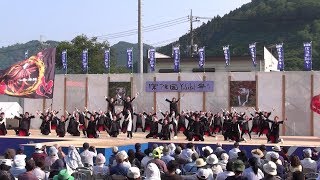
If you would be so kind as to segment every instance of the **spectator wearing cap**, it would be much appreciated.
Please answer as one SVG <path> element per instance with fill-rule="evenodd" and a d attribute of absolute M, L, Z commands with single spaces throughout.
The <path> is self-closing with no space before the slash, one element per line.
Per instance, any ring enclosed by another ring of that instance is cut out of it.
<path fill-rule="evenodd" d="M 253 157 L 252 156 L 249 160 L 249 163 L 250 167 L 246 168 L 243 173 L 243 175 L 245 178 L 246 176 L 248 180 L 258 180 L 263 178 L 264 176 L 263 172 L 259 169 L 257 158 Z"/>
<path fill-rule="evenodd" d="M 211 155 L 213 152 L 212 148 L 209 146 L 204 146 L 206 147 L 202 147 L 203 154 L 202 158 L 203 158 L 205 162 L 207 158 L 207 157 Z"/>
<path fill-rule="evenodd" d="M 116 166 L 112 166 L 110 169 L 110 175 L 117 175 L 126 176 L 129 168 L 131 167 L 129 163 L 129 166 L 125 161 L 128 157 L 128 155 L 124 152 L 126 151 L 121 151 L 117 153 L 116 158 L 116 162 L 117 162 Z"/>
<path fill-rule="evenodd" d="M 37 159 L 35 162 L 35 168 L 33 169 L 33 173 L 38 179 L 42 180 L 46 179 L 46 173 L 44 171 L 45 167 L 44 165 L 45 163 L 43 159 Z"/>
<path fill-rule="evenodd" d="M 12 160 L 10 159 L 3 159 L 2 161 L 1 159 L 0 170 L 0 179 L 14 179 L 14 176 L 9 172 L 11 171 L 9 171 L 12 165 Z"/>
<path fill-rule="evenodd" d="M 306 172 L 316 172 L 317 170 L 317 165 L 316 161 L 315 161 L 311 159 L 312 155 L 312 150 L 309 148 L 305 149 L 304 148 L 303 153 L 304 158 L 305 159 L 301 160 L 301 164 L 303 168 L 303 171 Z"/>
<path fill-rule="evenodd" d="M 167 165 L 167 167 L 168 171 L 164 174 L 161 176 L 161 180 L 182 180 L 182 177 L 176 173 L 179 169 L 178 170 L 179 166 L 179 163 L 177 161 L 173 160 L 171 160 Z"/>
<path fill-rule="evenodd" d="M 156 164 L 152 163 L 149 163 L 146 168 L 145 171 L 145 176 L 146 176 L 145 180 L 161 180 L 160 171 Z"/>
<path fill-rule="evenodd" d="M 226 166 L 226 171 L 222 172 L 217 175 L 216 180 L 224 180 L 228 177 L 230 176 L 234 176 L 235 175 L 233 171 L 233 161 L 232 163 L 231 161 L 227 163 Z"/>
<path fill-rule="evenodd" d="M 26 161 L 25 163 L 26 155 L 22 155 L 18 154 L 14 157 L 13 164 L 13 165 L 10 169 L 10 173 L 16 178 L 21 174 L 25 172 L 26 172 L 25 165 L 26 167 Z"/>
<path fill-rule="evenodd" d="M 157 147 L 159 148 L 154 149 L 152 153 L 153 155 L 153 159 L 148 162 L 148 164 L 151 163 L 153 163 L 157 165 L 160 171 L 161 172 L 162 172 L 166 173 L 167 171 L 167 167 L 165 162 L 161 160 L 162 155 L 162 151 L 161 148 Z"/>
<path fill-rule="evenodd" d="M 221 161 L 220 159 L 218 163 L 220 165 L 223 171 L 227 170 L 226 169 L 226 166 L 228 162 L 229 158 L 228 154 L 226 153 L 222 153 L 220 157 Z"/>
<path fill-rule="evenodd" d="M 68 151 L 68 153 L 66 157 L 65 156 L 66 167 L 69 173 L 71 174 L 79 167 L 83 167 L 83 166 L 80 155 L 76 148 L 73 146 L 69 146 Z"/>
<path fill-rule="evenodd" d="M 223 172 L 222 168 L 218 163 L 219 161 L 216 155 L 214 154 L 212 154 L 208 156 L 206 160 L 206 162 L 208 166 L 208 169 L 209 167 L 212 171 L 214 179 L 216 178 L 217 174 L 221 173 L 222 172 Z"/>
<path fill-rule="evenodd" d="M 304 180 L 304 175 L 302 171 L 302 168 L 300 160 L 298 156 L 294 155 L 290 157 L 290 162 L 288 179 L 295 180 Z"/>
<path fill-rule="evenodd" d="M 212 153 L 216 154 L 217 157 L 221 157 L 222 152 L 223 153 L 227 153 L 226 152 L 222 147 L 222 144 L 218 142 L 216 145 L 217 146 L 214 152 Z"/>
<path fill-rule="evenodd" d="M 161 160 L 165 162 L 166 164 L 166 165 L 171 161 L 176 159 L 170 155 L 169 148 L 168 146 L 164 146 L 163 151 L 162 149 L 163 155 L 161 158 Z"/>
<path fill-rule="evenodd" d="M 46 160 L 45 159 L 47 156 L 46 151 L 46 147 L 39 143 L 38 143 L 36 144 L 35 145 L 35 152 L 32 154 L 32 158 L 35 160 L 40 159 Z"/>
<path fill-rule="evenodd" d="M 263 180 L 277 180 L 282 179 L 278 176 L 277 175 L 277 166 L 274 162 L 270 161 L 269 162 L 263 165 L 263 169 L 265 173 L 265 178 L 264 176 Z"/>
<path fill-rule="evenodd" d="M 115 159 L 116 155 L 118 152 L 118 147 L 117 146 L 113 146 L 112 149 L 112 154 L 109 159 L 109 165 L 111 166 L 115 166 L 116 164 L 116 160 Z"/>
<path fill-rule="evenodd" d="M 35 175 L 34 175 L 33 171 L 35 167 L 35 161 L 32 159 L 31 159 L 27 161 L 26 164 L 25 169 L 26 167 L 26 172 L 23 173 L 18 176 L 18 180 L 38 180 L 37 176 Z"/>
<path fill-rule="evenodd" d="M 280 160 L 282 165 L 284 164 L 284 159 L 280 154 L 282 154 L 282 148 L 278 145 L 276 145 L 272 147 L 272 150 L 280 155 L 279 156 L 278 160 L 279 159 Z"/>
<path fill-rule="evenodd" d="M 93 165 L 93 158 L 97 156 L 97 152 L 94 146 L 93 148 L 93 152 L 91 151 L 89 151 L 90 146 L 88 142 L 87 144 L 86 141 L 83 145 L 83 152 L 81 153 L 80 154 L 81 159 L 82 163 L 85 167 L 92 167 Z"/>
<path fill-rule="evenodd" d="M 242 152 L 241 151 L 239 148 L 239 143 L 237 142 L 234 143 L 234 148 L 230 150 L 228 154 L 229 156 L 230 161 L 232 161 L 238 158 L 238 152 Z"/>
<path fill-rule="evenodd" d="M 146 156 L 147 155 L 142 152 L 141 151 L 141 144 L 140 143 L 136 143 L 135 146 L 135 157 L 141 162 L 142 159 L 144 159 L 142 158 Z"/>
<path fill-rule="evenodd" d="M 128 160 L 130 163 L 132 168 L 133 167 L 139 167 L 137 168 L 141 169 L 141 164 L 139 160 L 135 157 L 135 151 L 133 149 L 129 149 L 128 152 Z"/>
<path fill-rule="evenodd" d="M 58 150 L 53 146 L 50 147 L 48 152 L 49 152 L 47 157 L 45 159 L 45 166 L 47 170 L 58 158 L 59 160 L 58 154 Z"/>
<path fill-rule="evenodd" d="M 128 169 L 127 178 L 129 180 L 139 180 L 141 179 L 140 170 L 139 168 L 135 167 L 131 167 Z"/>
<path fill-rule="evenodd" d="M 104 155 L 100 153 L 98 154 L 97 155 L 95 160 L 95 164 L 96 164 L 93 168 L 93 174 L 96 175 L 100 175 L 104 176 L 109 175 L 109 167 L 105 165 L 106 159 Z"/>
<path fill-rule="evenodd" d="M 145 169 L 147 166 L 149 161 L 153 159 L 153 155 L 151 150 L 149 148 L 147 149 L 143 152 L 147 155 L 141 160 L 141 166 Z"/>
<path fill-rule="evenodd" d="M 228 180 L 248 180 L 248 178 L 247 178 L 242 175 L 245 168 L 245 166 L 243 162 L 244 161 L 239 160 L 235 160 L 233 163 L 233 171 L 235 174 L 234 176 L 230 176 L 225 179 Z"/>
<path fill-rule="evenodd" d="M 196 163 L 195 163 L 196 161 L 199 157 L 198 153 L 194 152 L 196 153 L 193 153 L 191 157 L 192 160 L 193 161 L 186 164 L 183 166 L 183 170 L 185 174 L 189 174 L 196 173 L 197 171 Z"/>
<path fill-rule="evenodd" d="M 270 155 L 270 161 L 274 162 L 276 164 L 277 168 L 277 175 L 283 179 L 285 179 L 285 169 L 283 165 L 281 163 L 280 165 L 281 161 L 280 160 L 280 164 L 279 161 L 279 154 L 276 152 L 271 152 Z"/>

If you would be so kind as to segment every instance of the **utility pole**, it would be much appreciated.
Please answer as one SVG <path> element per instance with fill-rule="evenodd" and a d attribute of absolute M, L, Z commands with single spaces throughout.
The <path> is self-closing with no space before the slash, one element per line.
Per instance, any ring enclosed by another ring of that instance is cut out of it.
<path fill-rule="evenodd" d="M 142 6 L 141 3 L 142 0 L 138 0 L 138 40 L 139 56 L 139 61 L 141 62 L 137 64 L 140 64 L 140 71 L 139 71 L 142 75 L 143 71 L 143 50 L 142 33 L 142 23 L 141 6 Z"/>
<path fill-rule="evenodd" d="M 190 20 L 190 56 L 193 57 L 193 37 L 194 39 L 193 34 L 193 19 L 192 10 L 191 8 L 189 20 Z"/>

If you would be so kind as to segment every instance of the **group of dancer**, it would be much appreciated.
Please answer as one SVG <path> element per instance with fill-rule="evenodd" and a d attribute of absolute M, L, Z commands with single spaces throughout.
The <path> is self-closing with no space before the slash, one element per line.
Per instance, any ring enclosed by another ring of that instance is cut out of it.
<path fill-rule="evenodd" d="M 172 100 L 166 99 L 169 104 L 169 111 L 163 112 L 159 110 L 160 116 L 155 112 L 143 112 L 137 113 L 133 111 L 132 103 L 135 98 L 128 97 L 120 99 L 123 101 L 123 109 L 115 111 L 116 103 L 114 98 L 104 97 L 108 103 L 108 109 L 104 113 L 102 110 L 96 111 L 90 111 L 85 108 L 83 112 L 76 108 L 72 113 L 67 111 L 59 116 L 59 111 L 51 110 L 48 109 L 44 112 L 36 112 L 36 114 L 42 121 L 40 128 L 42 135 L 50 135 L 52 130 L 55 130 L 57 137 L 63 137 L 68 133 L 73 136 L 81 136 L 81 130 L 83 135 L 89 138 L 98 138 L 101 132 L 106 131 L 110 137 L 116 137 L 121 133 L 127 133 L 127 138 L 133 138 L 133 123 L 134 116 L 136 117 L 135 126 L 135 133 L 139 128 L 143 132 L 148 132 L 145 138 L 158 138 L 164 140 L 168 140 L 177 138 L 178 133 L 182 132 L 188 141 L 199 140 L 204 141 L 205 136 L 216 136 L 221 133 L 226 141 L 237 141 L 235 142 L 246 141 L 243 135 L 248 135 L 251 140 L 251 133 L 255 133 L 259 136 L 266 135 L 269 143 L 278 143 L 282 141 L 279 136 L 279 126 L 285 122 L 280 120 L 276 115 L 273 120 L 269 119 L 271 112 L 262 111 L 252 108 L 253 112 L 249 114 L 237 112 L 233 107 L 230 112 L 222 109 L 216 113 L 200 111 L 178 111 L 178 103 L 180 99 L 172 98 Z M 24 136 L 30 135 L 29 131 L 31 119 L 36 118 L 33 114 L 26 113 L 13 117 L 19 121 L 19 127 L 14 129 L 17 135 Z M 5 113 L 0 111 L 0 135 L 7 135 L 7 130 L 5 124 Z M 252 121 L 252 127 L 249 128 L 249 121 Z M 66 121 L 69 124 L 66 126 Z"/>

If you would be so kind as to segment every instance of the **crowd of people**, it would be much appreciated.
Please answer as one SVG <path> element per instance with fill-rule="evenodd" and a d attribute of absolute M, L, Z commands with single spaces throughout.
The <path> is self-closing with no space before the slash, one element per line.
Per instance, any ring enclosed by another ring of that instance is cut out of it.
<path fill-rule="evenodd" d="M 71 180 L 80 178 L 85 179 L 119 179 L 138 180 L 142 179 L 151 180 L 244 180 L 269 180 L 284 179 L 291 180 L 320 179 L 317 173 L 320 168 L 320 162 L 318 154 L 314 149 L 307 148 L 303 150 L 303 157 L 300 158 L 294 154 L 288 155 L 288 148 L 275 145 L 271 151 L 267 151 L 265 144 L 248 152 L 242 148 L 238 142 L 235 142 L 232 149 L 226 150 L 222 144 L 218 143 L 214 146 L 205 146 L 199 149 L 194 143 L 180 144 L 153 144 L 142 153 L 141 144 L 135 143 L 135 149 L 124 150 L 120 151 L 117 146 L 112 147 L 112 154 L 107 156 L 97 152 L 96 148 L 84 142 L 81 151 L 73 146 L 69 146 L 66 154 L 58 144 L 48 147 L 41 144 L 36 144 L 34 153 L 29 157 L 25 155 L 22 149 L 8 149 L 4 155 L 4 159 L 0 159 L 0 180 L 11 180 L 15 179 L 22 180 L 45 180 L 49 179 L 58 180 Z"/>
<path fill-rule="evenodd" d="M 156 113 L 157 112 L 133 112 L 132 102 L 136 97 L 123 99 L 123 109 L 116 110 L 115 100 L 112 98 L 105 97 L 108 104 L 108 110 L 104 112 L 102 110 L 96 111 L 90 111 L 85 108 L 83 112 L 77 109 L 71 113 L 66 111 L 63 115 L 58 116 L 59 111 L 51 110 L 47 109 L 46 112 L 35 112 L 42 121 L 40 128 L 42 135 L 50 135 L 52 130 L 55 130 L 58 137 L 64 137 L 67 133 L 73 136 L 81 136 L 81 134 L 89 138 L 99 138 L 100 132 L 107 131 L 108 135 L 112 137 L 116 137 L 122 132 L 127 134 L 127 138 L 133 138 L 133 131 L 137 132 L 139 128 L 144 132 L 148 132 L 145 138 L 158 138 L 164 140 L 169 140 L 172 138 L 177 138 L 177 133 L 182 132 L 188 141 L 197 140 L 204 141 L 204 136 L 215 136 L 220 133 L 225 137 L 223 139 L 238 142 L 248 140 L 243 136 L 246 135 L 251 139 L 251 134 L 256 132 L 259 136 L 266 135 L 269 143 L 278 143 L 283 141 L 279 136 L 279 126 L 286 121 L 280 121 L 278 116 L 275 116 L 273 120 L 270 120 L 271 112 L 263 111 L 252 108 L 250 115 L 243 112 L 238 112 L 233 107 L 230 112 L 222 109 L 214 114 L 213 112 L 195 111 L 178 111 L 178 105 L 179 99 L 173 98 L 171 100 L 165 99 L 169 104 L 169 111 Z M 31 119 L 36 117 L 26 112 L 15 117 L 19 122 L 19 127 L 15 129 L 17 135 L 26 136 L 30 135 L 29 131 Z M 5 114 L 3 111 L 0 115 L 0 135 L 5 135 L 7 131 L 4 124 Z M 250 129 L 249 124 L 253 124 Z"/>

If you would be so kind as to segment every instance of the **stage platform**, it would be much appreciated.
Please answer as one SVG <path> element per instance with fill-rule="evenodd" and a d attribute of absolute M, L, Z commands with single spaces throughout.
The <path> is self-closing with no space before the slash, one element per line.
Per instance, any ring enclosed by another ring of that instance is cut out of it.
<path fill-rule="evenodd" d="M 56 133 L 46 136 L 41 134 L 39 130 L 32 130 L 30 136 L 26 137 L 16 136 L 13 130 L 8 130 L 8 135 L 4 136 L 0 136 L 0 153 L 2 154 L 8 148 L 12 148 L 16 149 L 20 147 L 24 149 L 26 154 L 29 155 L 34 151 L 34 144 L 40 142 L 48 146 L 55 144 L 58 144 L 63 147 L 64 151 L 67 152 L 67 148 L 69 145 L 73 145 L 81 150 L 82 144 L 87 141 L 91 145 L 96 147 L 98 151 L 106 155 L 111 154 L 111 146 L 118 146 L 120 150 L 134 149 L 134 143 L 141 143 L 143 150 L 151 146 L 155 143 L 160 144 L 170 144 L 168 143 L 183 144 L 188 143 L 183 134 L 179 132 L 178 138 L 166 141 L 151 138 L 147 139 L 145 137 L 147 133 L 140 132 L 134 133 L 132 139 L 127 139 L 126 134 L 121 133 L 117 138 L 107 137 L 107 132 L 102 132 L 99 138 L 87 138 L 83 136 L 75 137 L 67 135 L 63 138 L 56 137 Z M 277 144 L 281 146 L 287 146 L 289 149 L 289 154 L 295 153 L 301 156 L 303 148 L 310 147 L 319 150 L 320 144 L 320 137 L 304 136 L 282 136 L 283 141 L 285 142 Z M 218 135 L 217 138 L 213 137 L 208 137 L 206 136 L 204 141 L 193 141 L 193 142 L 199 150 L 200 148 L 208 145 L 215 149 L 217 141 L 218 142 L 222 143 L 225 150 L 228 150 L 232 148 L 233 142 L 224 141 L 222 135 Z M 254 134 L 252 140 L 245 136 L 249 140 L 240 143 L 241 149 L 244 149 L 249 153 L 251 149 L 256 148 L 262 144 L 265 144 L 269 150 L 276 144 L 268 144 L 266 137 L 258 137 Z"/>

